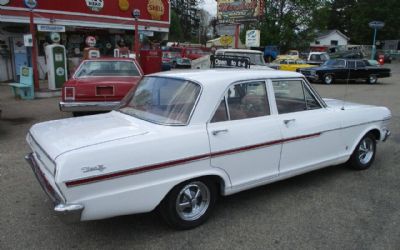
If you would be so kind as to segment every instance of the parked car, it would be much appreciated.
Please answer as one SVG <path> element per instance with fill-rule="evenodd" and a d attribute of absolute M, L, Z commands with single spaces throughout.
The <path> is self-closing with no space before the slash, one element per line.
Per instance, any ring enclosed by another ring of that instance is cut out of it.
<path fill-rule="evenodd" d="M 359 80 L 357 79 L 365 80 L 369 83 L 374 84 L 378 82 L 378 78 L 383 78 L 391 76 L 391 70 L 387 68 L 380 67 L 371 65 L 368 60 L 356 59 L 332 59 L 325 62 L 322 66 L 313 68 L 300 69 L 299 71 L 311 81 L 321 81 L 326 84 L 331 84 L 338 80 Z"/>
<path fill-rule="evenodd" d="M 190 69 L 191 67 L 191 60 L 189 58 L 185 58 L 180 57 L 176 58 L 176 63 L 175 68 L 186 69 Z"/>
<path fill-rule="evenodd" d="M 131 91 L 117 110 L 104 114 L 44 122 L 35 125 L 28 131 L 27 140 L 33 152 L 26 157 L 40 183 L 55 204 L 54 211 L 65 219 L 82 221 L 102 219 L 116 216 L 147 212 L 157 209 L 168 224 L 180 229 L 188 229 L 200 225 L 209 217 L 219 195 L 229 195 L 248 189 L 332 165 L 346 163 L 354 169 L 361 170 L 369 168 L 374 160 L 378 141 L 385 141 L 390 134 L 388 127 L 391 113 L 387 108 L 351 103 L 330 99 L 322 99 L 302 75 L 294 72 L 251 70 L 214 69 L 199 71 L 164 72 L 143 77 L 135 91 Z"/>
<path fill-rule="evenodd" d="M 271 70 L 264 61 L 263 52 L 255 50 L 239 49 L 220 49 L 216 51 L 215 55 L 218 56 L 228 56 L 245 57 L 249 58 L 250 62 L 250 68 L 252 69 L 256 69 Z"/>
<path fill-rule="evenodd" d="M 307 59 L 307 64 L 316 65 L 320 65 L 326 62 L 326 61 L 330 59 L 329 54 L 325 52 L 310 52 Z"/>
<path fill-rule="evenodd" d="M 80 112 L 109 111 L 119 105 L 122 99 L 131 89 L 136 87 L 143 74 L 142 70 L 139 65 L 134 59 L 122 58 L 104 58 L 102 59 L 96 59 L 84 60 L 80 65 L 70 80 L 65 83 L 62 89 L 62 96 L 59 105 L 61 111 L 72 112 L 76 114 Z"/>
<path fill-rule="evenodd" d="M 297 69 L 314 67 L 314 65 L 307 64 L 306 61 L 298 59 L 299 60 L 290 60 L 284 59 L 286 60 L 282 60 L 276 59 L 278 60 L 273 61 L 270 67 L 275 67 L 275 65 L 277 65 L 276 69 L 287 71 L 296 71 Z"/>
<path fill-rule="evenodd" d="M 287 54 L 278 55 L 277 58 L 278 59 L 283 60 L 287 59 L 291 60 L 295 60 L 300 59 L 300 55 L 299 51 L 295 50 L 289 50 Z"/>

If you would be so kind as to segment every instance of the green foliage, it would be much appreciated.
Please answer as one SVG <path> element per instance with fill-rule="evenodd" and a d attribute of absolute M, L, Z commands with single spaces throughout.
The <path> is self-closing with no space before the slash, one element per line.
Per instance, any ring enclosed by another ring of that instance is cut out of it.
<path fill-rule="evenodd" d="M 400 0 L 386 0 L 382 1 L 376 0 L 332 0 L 325 3 L 325 5 L 314 13 L 313 23 L 315 28 L 319 30 L 325 30 L 338 29 L 352 39 L 350 42 L 354 44 L 370 44 L 372 39 L 373 30 L 369 28 L 368 23 L 375 20 L 383 21 L 386 25 L 378 34 L 378 39 L 382 40 L 389 39 L 400 39 L 400 16 Z"/>
<path fill-rule="evenodd" d="M 169 40 L 172 41 L 177 41 L 181 42 L 185 41 L 182 39 L 184 38 L 180 21 L 178 16 L 174 10 L 171 10 L 171 20 L 170 27 Z"/>

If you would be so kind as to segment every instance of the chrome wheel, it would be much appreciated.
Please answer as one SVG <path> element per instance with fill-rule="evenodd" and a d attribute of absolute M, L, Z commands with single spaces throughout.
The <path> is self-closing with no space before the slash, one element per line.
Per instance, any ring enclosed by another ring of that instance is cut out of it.
<path fill-rule="evenodd" d="M 182 220 L 189 221 L 193 221 L 198 219 L 205 214 L 210 204 L 210 191 L 208 187 L 203 183 L 199 181 L 195 181 L 188 184 L 183 187 L 179 193 L 176 200 L 176 210 L 178 215 Z"/>
<path fill-rule="evenodd" d="M 324 82 L 327 84 L 331 84 L 333 82 L 333 78 L 332 75 L 325 75 L 324 78 Z"/>
<path fill-rule="evenodd" d="M 368 137 L 365 137 L 361 142 L 359 145 L 359 150 L 358 148 L 359 154 L 359 160 L 361 164 L 365 165 L 369 163 L 373 157 L 375 151 L 374 147 L 375 147 L 374 143 L 372 139 Z"/>
<path fill-rule="evenodd" d="M 370 75 L 368 79 L 368 82 L 371 84 L 375 84 L 377 81 L 377 76 L 374 75 Z"/>

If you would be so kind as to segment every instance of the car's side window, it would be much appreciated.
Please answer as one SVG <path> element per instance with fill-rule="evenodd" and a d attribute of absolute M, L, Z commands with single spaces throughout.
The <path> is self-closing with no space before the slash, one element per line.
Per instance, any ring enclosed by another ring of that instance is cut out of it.
<path fill-rule="evenodd" d="M 317 109 L 322 108 L 318 102 L 308 89 L 304 85 L 303 80 L 283 80 L 281 81 L 273 81 L 273 85 L 274 91 L 278 112 L 280 114 L 296 112 L 313 109 Z"/>
<path fill-rule="evenodd" d="M 226 101 L 225 97 L 221 100 L 220 104 L 215 112 L 215 113 L 211 121 L 212 123 L 216 122 L 220 122 L 229 120 L 226 105 Z"/>
<path fill-rule="evenodd" d="M 254 82 L 250 82 L 237 84 L 233 85 L 229 88 L 225 94 L 225 96 L 221 102 L 214 115 L 211 122 L 216 122 L 230 120 L 238 120 L 258 117 L 270 115 L 270 109 L 268 100 L 267 95 L 266 86 L 264 81 L 258 81 Z"/>
<path fill-rule="evenodd" d="M 309 110 L 319 109 L 322 108 L 320 104 L 316 99 L 311 93 L 310 90 L 303 85 L 304 87 L 305 98 L 307 107 L 308 111 Z"/>
<path fill-rule="evenodd" d="M 365 65 L 363 61 L 356 61 L 356 64 L 357 68 L 361 68 L 365 67 Z"/>
<path fill-rule="evenodd" d="M 348 61 L 348 68 L 355 69 L 353 68 L 357 68 L 356 67 L 355 61 Z"/>

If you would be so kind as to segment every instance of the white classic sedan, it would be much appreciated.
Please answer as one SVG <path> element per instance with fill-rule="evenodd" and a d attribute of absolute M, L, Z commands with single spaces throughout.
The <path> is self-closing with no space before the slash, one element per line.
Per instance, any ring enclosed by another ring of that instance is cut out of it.
<path fill-rule="evenodd" d="M 229 195 L 251 188 L 280 180 L 321 168 L 347 162 L 353 169 L 367 169 L 374 161 L 377 142 L 386 140 L 389 135 L 388 124 L 392 114 L 387 108 L 351 103 L 330 99 L 322 99 L 301 74 L 295 72 L 226 69 L 220 70 L 173 72 L 160 73 L 144 77 L 139 84 L 137 90 L 128 94 L 119 109 L 106 114 L 52 121 L 36 124 L 30 129 L 27 140 L 33 152 L 26 157 L 43 188 L 54 202 L 54 209 L 63 219 L 83 221 L 102 219 L 116 216 L 147 212 L 157 209 L 168 224 L 179 229 L 188 229 L 198 226 L 208 218 L 219 195 Z"/>

